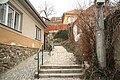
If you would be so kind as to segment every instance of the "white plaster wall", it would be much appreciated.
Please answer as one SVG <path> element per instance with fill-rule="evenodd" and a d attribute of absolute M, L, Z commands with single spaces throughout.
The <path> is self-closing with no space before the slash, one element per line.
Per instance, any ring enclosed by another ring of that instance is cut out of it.
<path fill-rule="evenodd" d="M 23 35 L 32 39 L 35 39 L 36 37 L 36 26 L 40 28 L 41 30 L 41 41 L 43 44 L 44 40 L 44 29 L 41 25 L 29 12 L 16 0 L 12 0 L 11 3 L 15 5 L 12 6 L 15 7 L 19 12 L 20 10 L 21 16 L 21 27 L 22 35 Z"/>

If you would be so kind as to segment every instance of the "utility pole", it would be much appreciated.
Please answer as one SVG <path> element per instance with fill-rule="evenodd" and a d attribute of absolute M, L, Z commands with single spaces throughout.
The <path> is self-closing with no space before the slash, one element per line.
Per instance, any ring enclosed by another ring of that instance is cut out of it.
<path fill-rule="evenodd" d="M 97 18 L 96 23 L 96 48 L 97 56 L 99 63 L 100 68 L 102 68 L 102 69 L 106 67 L 106 56 L 105 43 L 105 39 L 104 26 L 103 10 L 103 7 L 105 0 L 96 0 L 95 5 L 96 3 L 96 20 Z"/>

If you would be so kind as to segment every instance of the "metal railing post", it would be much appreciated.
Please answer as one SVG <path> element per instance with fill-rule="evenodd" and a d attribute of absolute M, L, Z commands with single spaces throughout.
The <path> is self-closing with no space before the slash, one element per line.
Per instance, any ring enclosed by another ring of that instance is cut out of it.
<path fill-rule="evenodd" d="M 42 46 L 42 66 L 43 64 L 43 51 L 44 49 L 42 44 Z"/>
<path fill-rule="evenodd" d="M 39 66 L 40 68 L 39 63 L 40 58 L 39 60 L 39 58 L 40 48 L 36 54 L 38 55 L 33 59 L 37 60 L 37 70 L 34 77 L 38 79 L 39 79 Z"/>
<path fill-rule="evenodd" d="M 38 79 L 39 77 L 39 51 L 38 54 L 38 64 L 37 68 L 38 74 Z"/>
<path fill-rule="evenodd" d="M 42 61 L 42 66 L 43 64 L 43 54 L 44 48 L 42 44 L 42 49 L 39 49 L 37 53 L 37 59 L 35 56 L 35 60 L 37 60 L 37 71 L 36 72 L 38 73 L 35 73 L 35 78 L 39 79 L 40 67 L 39 63 L 40 65 L 40 54 L 38 53 L 42 52 L 42 59 L 41 57 Z"/>

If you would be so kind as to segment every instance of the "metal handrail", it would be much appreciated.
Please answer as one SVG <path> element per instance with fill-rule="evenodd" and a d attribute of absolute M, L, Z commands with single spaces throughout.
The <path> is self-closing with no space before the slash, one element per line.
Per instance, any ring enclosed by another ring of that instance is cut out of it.
<path fill-rule="evenodd" d="M 42 44 L 42 66 L 43 64 L 43 58 L 44 54 L 43 56 L 44 48 Z"/>
<path fill-rule="evenodd" d="M 40 47 L 39 50 L 35 53 L 37 54 L 37 58 L 36 55 L 34 59 L 37 60 L 37 70 L 35 74 L 35 78 L 39 79 L 39 77 L 40 65 L 39 66 L 40 62 L 40 60 L 39 62 L 40 58 L 39 53 L 42 52 L 42 58 L 41 56 L 42 60 L 42 66 L 43 64 L 43 55 L 44 49 L 42 44 L 42 50 Z"/>

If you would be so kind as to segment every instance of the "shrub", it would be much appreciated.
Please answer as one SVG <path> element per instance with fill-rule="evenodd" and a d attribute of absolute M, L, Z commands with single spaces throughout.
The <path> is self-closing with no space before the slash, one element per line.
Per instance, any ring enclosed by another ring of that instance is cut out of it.
<path fill-rule="evenodd" d="M 57 35 L 56 33 L 54 38 L 60 38 L 66 40 L 68 39 L 68 31 L 66 30 L 61 30 L 57 32 Z"/>

